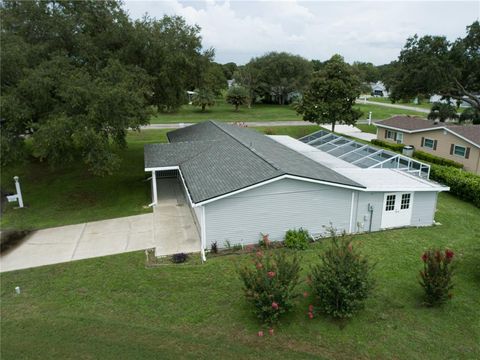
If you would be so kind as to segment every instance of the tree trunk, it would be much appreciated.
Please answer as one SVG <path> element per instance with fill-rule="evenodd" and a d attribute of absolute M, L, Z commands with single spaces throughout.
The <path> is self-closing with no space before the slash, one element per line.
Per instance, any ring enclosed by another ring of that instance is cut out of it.
<path fill-rule="evenodd" d="M 202 110 L 200 111 L 204 112 L 205 110 L 206 105 L 204 104 L 202 104 L 201 108 Z"/>
<path fill-rule="evenodd" d="M 336 121 L 332 121 L 331 125 L 332 123 L 332 132 L 336 131 L 335 130 Z"/>
<path fill-rule="evenodd" d="M 240 104 L 235 104 L 235 111 L 238 111 L 239 105 Z"/>

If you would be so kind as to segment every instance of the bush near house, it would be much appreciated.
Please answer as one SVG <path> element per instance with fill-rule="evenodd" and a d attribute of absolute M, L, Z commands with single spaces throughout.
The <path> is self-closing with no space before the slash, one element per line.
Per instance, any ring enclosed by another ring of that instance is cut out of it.
<path fill-rule="evenodd" d="M 402 148 L 406 145 L 387 142 L 380 140 L 376 139 L 372 139 L 371 142 L 373 144 L 382 147 L 390 149 L 397 152 L 400 152 L 404 149 Z"/>
<path fill-rule="evenodd" d="M 299 228 L 301 229 L 291 229 L 287 231 L 285 235 L 284 242 L 285 247 L 293 249 L 302 250 L 307 249 L 308 245 L 311 240 L 311 237 L 307 229 Z"/>
<path fill-rule="evenodd" d="M 419 151 L 415 150 L 417 151 L 414 151 L 413 157 L 418 159 L 420 160 L 424 160 L 430 163 L 445 166 L 449 166 L 461 169 L 462 167 L 463 169 L 463 164 L 447 159 L 430 154 L 425 152 Z"/>
<path fill-rule="evenodd" d="M 471 173 L 449 166 L 431 165 L 430 179 L 444 184 L 450 187 L 450 192 L 458 197 L 474 204 L 475 206 L 480 207 L 480 176 L 475 174 Z"/>
<path fill-rule="evenodd" d="M 452 280 L 452 267 L 451 265 L 454 254 L 455 253 L 448 249 L 443 252 L 439 250 L 428 250 L 421 256 L 424 263 L 424 269 L 420 273 L 420 284 L 423 288 L 425 292 L 425 304 L 428 306 L 433 306 L 440 305 L 447 301 L 452 295 L 451 291 L 453 287 Z"/>
<path fill-rule="evenodd" d="M 353 246 L 351 241 L 343 233 L 339 239 L 335 230 L 330 231 L 332 236 L 330 248 L 320 256 L 320 263 L 314 265 L 310 279 L 312 292 L 317 298 L 315 302 L 319 311 L 331 316 L 339 319 L 352 317 L 356 312 L 363 308 L 365 301 L 370 294 L 374 284 L 371 274 L 373 267 L 366 258 L 359 253 Z M 309 310 L 309 316 L 313 311 L 313 306 Z"/>
<path fill-rule="evenodd" d="M 300 264 L 299 258 L 295 255 L 288 258 L 284 251 L 279 251 L 273 254 L 259 251 L 253 257 L 254 267 L 247 265 L 239 269 L 239 274 L 244 286 L 245 295 L 247 299 L 254 307 L 254 312 L 259 319 L 265 324 L 271 325 L 278 322 L 280 316 L 285 313 L 291 310 L 294 298 L 298 296 L 296 291 L 296 287 L 299 282 Z"/>

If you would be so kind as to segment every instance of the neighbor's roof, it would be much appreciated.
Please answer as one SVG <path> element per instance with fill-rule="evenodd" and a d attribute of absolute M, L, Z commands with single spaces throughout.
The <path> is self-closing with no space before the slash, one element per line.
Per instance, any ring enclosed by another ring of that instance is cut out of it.
<path fill-rule="evenodd" d="M 207 121 L 167 133 L 170 144 L 151 144 L 145 145 L 145 170 L 173 166 L 179 166 L 193 203 L 198 203 L 285 175 L 289 175 L 336 184 L 360 188 L 365 188 L 356 182 L 300 154 L 256 131 L 213 121 Z"/>
<path fill-rule="evenodd" d="M 395 116 L 385 120 L 379 121 L 375 123 L 377 126 L 398 129 L 410 133 L 444 129 L 480 147 L 480 125 L 450 125 L 442 123 L 435 123 L 434 121 L 425 119 L 419 117 L 401 116 Z"/>

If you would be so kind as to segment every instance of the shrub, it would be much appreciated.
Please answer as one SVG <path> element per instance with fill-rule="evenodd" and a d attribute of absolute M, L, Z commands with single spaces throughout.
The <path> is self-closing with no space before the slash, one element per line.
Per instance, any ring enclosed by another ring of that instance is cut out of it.
<path fill-rule="evenodd" d="M 373 287 L 373 280 L 371 276 L 372 267 L 367 259 L 358 253 L 344 234 L 338 239 L 335 230 L 330 231 L 332 235 L 331 246 L 325 253 L 320 256 L 320 263 L 312 267 L 311 282 L 312 293 L 317 296 L 317 304 L 320 311 L 336 318 L 350 318 L 354 313 L 363 308 L 364 302 L 370 294 Z"/>
<path fill-rule="evenodd" d="M 238 251 L 243 249 L 243 248 L 242 244 L 235 244 L 232 246 L 232 250 L 234 251 Z"/>
<path fill-rule="evenodd" d="M 427 161 L 433 164 L 441 165 L 446 166 L 451 166 L 457 168 L 463 168 L 463 164 L 456 162 L 452 160 L 442 158 L 425 152 L 419 151 L 414 151 L 413 157 L 418 159 Z"/>
<path fill-rule="evenodd" d="M 218 252 L 218 245 L 216 241 L 212 243 L 211 246 L 211 252 L 215 254 L 219 253 Z"/>
<path fill-rule="evenodd" d="M 188 258 L 188 254 L 184 253 L 179 253 L 172 255 L 171 259 L 173 263 L 184 263 Z"/>
<path fill-rule="evenodd" d="M 381 147 L 390 149 L 397 152 L 402 152 L 403 148 L 406 145 L 402 144 L 392 143 L 376 139 L 372 139 L 371 142 L 373 144 Z"/>
<path fill-rule="evenodd" d="M 423 288 L 425 292 L 425 304 L 428 306 L 433 306 L 440 305 L 446 301 L 452 296 L 450 291 L 453 287 L 452 280 L 452 268 L 451 263 L 454 255 L 453 251 L 447 249 L 443 252 L 439 250 L 428 250 L 421 256 L 424 263 L 424 269 L 420 273 L 420 284 Z"/>
<path fill-rule="evenodd" d="M 268 254 L 258 251 L 253 257 L 253 262 L 254 266 L 245 266 L 239 269 L 239 275 L 244 285 L 244 290 L 246 298 L 254 307 L 253 311 L 262 322 L 270 325 L 276 323 L 281 315 L 291 310 L 294 298 L 299 295 L 296 292 L 296 287 L 299 281 L 300 261 L 297 255 L 287 257 L 285 253 L 281 251 L 274 254 Z"/>
<path fill-rule="evenodd" d="M 258 243 L 258 245 L 260 248 L 267 249 L 270 247 L 271 243 L 270 239 L 269 238 L 269 234 L 265 234 L 261 233 L 261 237 Z"/>
<path fill-rule="evenodd" d="M 480 176 L 475 174 L 464 171 L 463 170 L 451 167 L 436 165 L 431 165 L 430 179 L 431 179 L 444 184 L 450 187 L 450 192 L 459 197 L 474 204 L 475 206 L 480 207 Z"/>
<path fill-rule="evenodd" d="M 311 238 L 307 230 L 301 228 L 299 229 L 291 229 L 287 231 L 285 235 L 284 242 L 285 246 L 292 249 L 303 250 L 307 248 Z"/>

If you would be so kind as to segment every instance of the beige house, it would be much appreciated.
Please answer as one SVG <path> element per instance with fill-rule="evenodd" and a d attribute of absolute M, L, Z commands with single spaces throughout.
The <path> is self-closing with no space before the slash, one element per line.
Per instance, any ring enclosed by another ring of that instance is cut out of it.
<path fill-rule="evenodd" d="M 402 144 L 414 146 L 415 150 L 423 151 L 427 153 L 455 161 L 463 164 L 465 170 L 480 174 L 480 125 L 451 125 L 424 119 L 418 117 L 402 116 L 396 116 L 386 120 L 376 122 L 377 130 L 377 139 Z"/>

